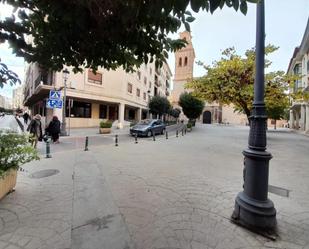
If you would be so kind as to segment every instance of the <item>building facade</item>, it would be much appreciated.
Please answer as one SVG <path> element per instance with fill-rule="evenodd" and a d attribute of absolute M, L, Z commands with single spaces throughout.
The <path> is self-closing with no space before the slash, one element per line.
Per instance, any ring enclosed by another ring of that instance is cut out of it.
<path fill-rule="evenodd" d="M 13 109 L 23 109 L 23 103 L 24 97 L 23 92 L 24 94 L 23 87 L 24 86 L 19 86 L 19 87 L 13 90 L 13 92 L 12 105 Z"/>
<path fill-rule="evenodd" d="M 300 78 L 294 82 L 294 86 L 290 90 L 291 93 L 294 93 L 298 91 L 309 92 L 309 17 L 306 28 L 306 29 L 300 46 L 296 47 L 295 49 L 287 70 L 289 74 L 296 75 Z M 309 134 L 309 102 L 305 100 L 300 100 L 291 102 L 289 125 L 291 129 L 295 129 L 303 131 Z"/>
<path fill-rule="evenodd" d="M 188 44 L 183 48 L 175 52 L 175 73 L 173 83 L 173 88 L 170 100 L 173 106 L 179 108 L 178 102 L 181 94 L 186 91 L 190 93 L 190 89 L 185 89 L 185 84 L 189 81 L 193 79 L 193 73 L 195 57 L 195 53 L 194 48 L 192 42 L 192 38 L 190 33 L 186 31 L 180 33 L 180 38 L 186 40 Z M 202 123 L 227 123 L 231 124 L 244 125 L 248 123 L 246 115 L 240 114 L 234 112 L 232 106 L 223 106 L 216 102 L 210 103 L 205 102 L 205 106 L 202 114 L 200 118 L 199 118 Z M 187 119 L 182 112 L 180 119 Z"/>
<path fill-rule="evenodd" d="M 7 110 L 11 110 L 12 108 L 12 99 L 5 96 L 0 95 L 0 107 Z"/>
<path fill-rule="evenodd" d="M 95 74 L 91 69 L 86 69 L 81 73 L 75 73 L 68 67 L 69 73 L 68 78 L 65 83 L 63 72 L 56 72 L 43 70 L 35 63 L 27 65 L 26 69 L 24 95 L 24 105 L 28 107 L 33 115 L 38 113 L 43 116 L 43 122 L 48 123 L 54 114 L 62 121 L 63 109 L 50 109 L 46 108 L 46 102 L 49 96 L 50 90 L 60 90 L 63 97 L 65 87 L 66 91 L 66 124 L 72 128 L 83 127 L 98 127 L 101 120 L 112 120 L 120 128 L 129 124 L 130 120 L 136 122 L 149 116 L 148 106 L 148 102 L 151 97 L 156 95 L 167 96 L 170 94 L 171 78 L 171 72 L 168 65 L 164 63 L 161 68 L 156 68 L 155 63 L 143 64 L 133 73 L 128 73 L 121 68 L 114 70 L 106 70 L 100 67 Z"/>

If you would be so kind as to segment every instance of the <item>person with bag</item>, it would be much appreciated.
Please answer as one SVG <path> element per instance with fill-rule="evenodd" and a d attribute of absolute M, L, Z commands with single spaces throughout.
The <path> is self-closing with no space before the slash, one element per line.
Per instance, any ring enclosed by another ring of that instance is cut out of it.
<path fill-rule="evenodd" d="M 34 117 L 34 119 L 32 119 L 27 129 L 32 136 L 31 139 L 32 145 L 35 149 L 37 146 L 38 141 L 42 141 L 43 136 L 42 132 L 41 115 L 37 114 Z"/>
<path fill-rule="evenodd" d="M 60 126 L 60 121 L 59 121 L 57 116 L 53 116 L 53 117 L 52 121 L 51 121 L 46 129 L 46 132 L 51 136 L 54 143 L 59 143 Z"/>

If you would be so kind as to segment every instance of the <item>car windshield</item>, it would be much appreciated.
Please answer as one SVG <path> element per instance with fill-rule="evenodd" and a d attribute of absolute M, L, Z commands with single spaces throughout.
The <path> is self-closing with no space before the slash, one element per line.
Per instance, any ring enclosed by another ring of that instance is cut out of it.
<path fill-rule="evenodd" d="M 142 120 L 137 124 L 140 125 L 148 125 L 153 121 L 151 120 Z"/>

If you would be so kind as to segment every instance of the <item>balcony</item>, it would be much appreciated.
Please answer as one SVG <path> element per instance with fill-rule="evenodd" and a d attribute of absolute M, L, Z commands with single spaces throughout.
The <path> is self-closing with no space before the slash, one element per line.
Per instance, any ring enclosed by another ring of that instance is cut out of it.
<path fill-rule="evenodd" d="M 35 89 L 40 85 L 49 85 L 49 86 L 53 85 L 53 74 L 52 72 L 42 71 L 39 75 L 34 82 L 35 88 Z"/>

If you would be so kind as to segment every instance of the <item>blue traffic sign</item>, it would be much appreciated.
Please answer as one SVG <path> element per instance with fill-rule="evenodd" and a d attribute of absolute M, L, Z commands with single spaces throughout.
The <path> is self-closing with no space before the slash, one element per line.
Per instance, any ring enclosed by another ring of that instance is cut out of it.
<path fill-rule="evenodd" d="M 46 108 L 51 108 L 49 109 L 57 108 L 61 109 L 62 107 L 62 100 L 58 99 L 48 99 L 46 103 Z"/>
<path fill-rule="evenodd" d="M 60 99 L 61 95 L 61 92 L 59 91 L 54 90 L 50 90 L 49 95 L 49 99 Z"/>

